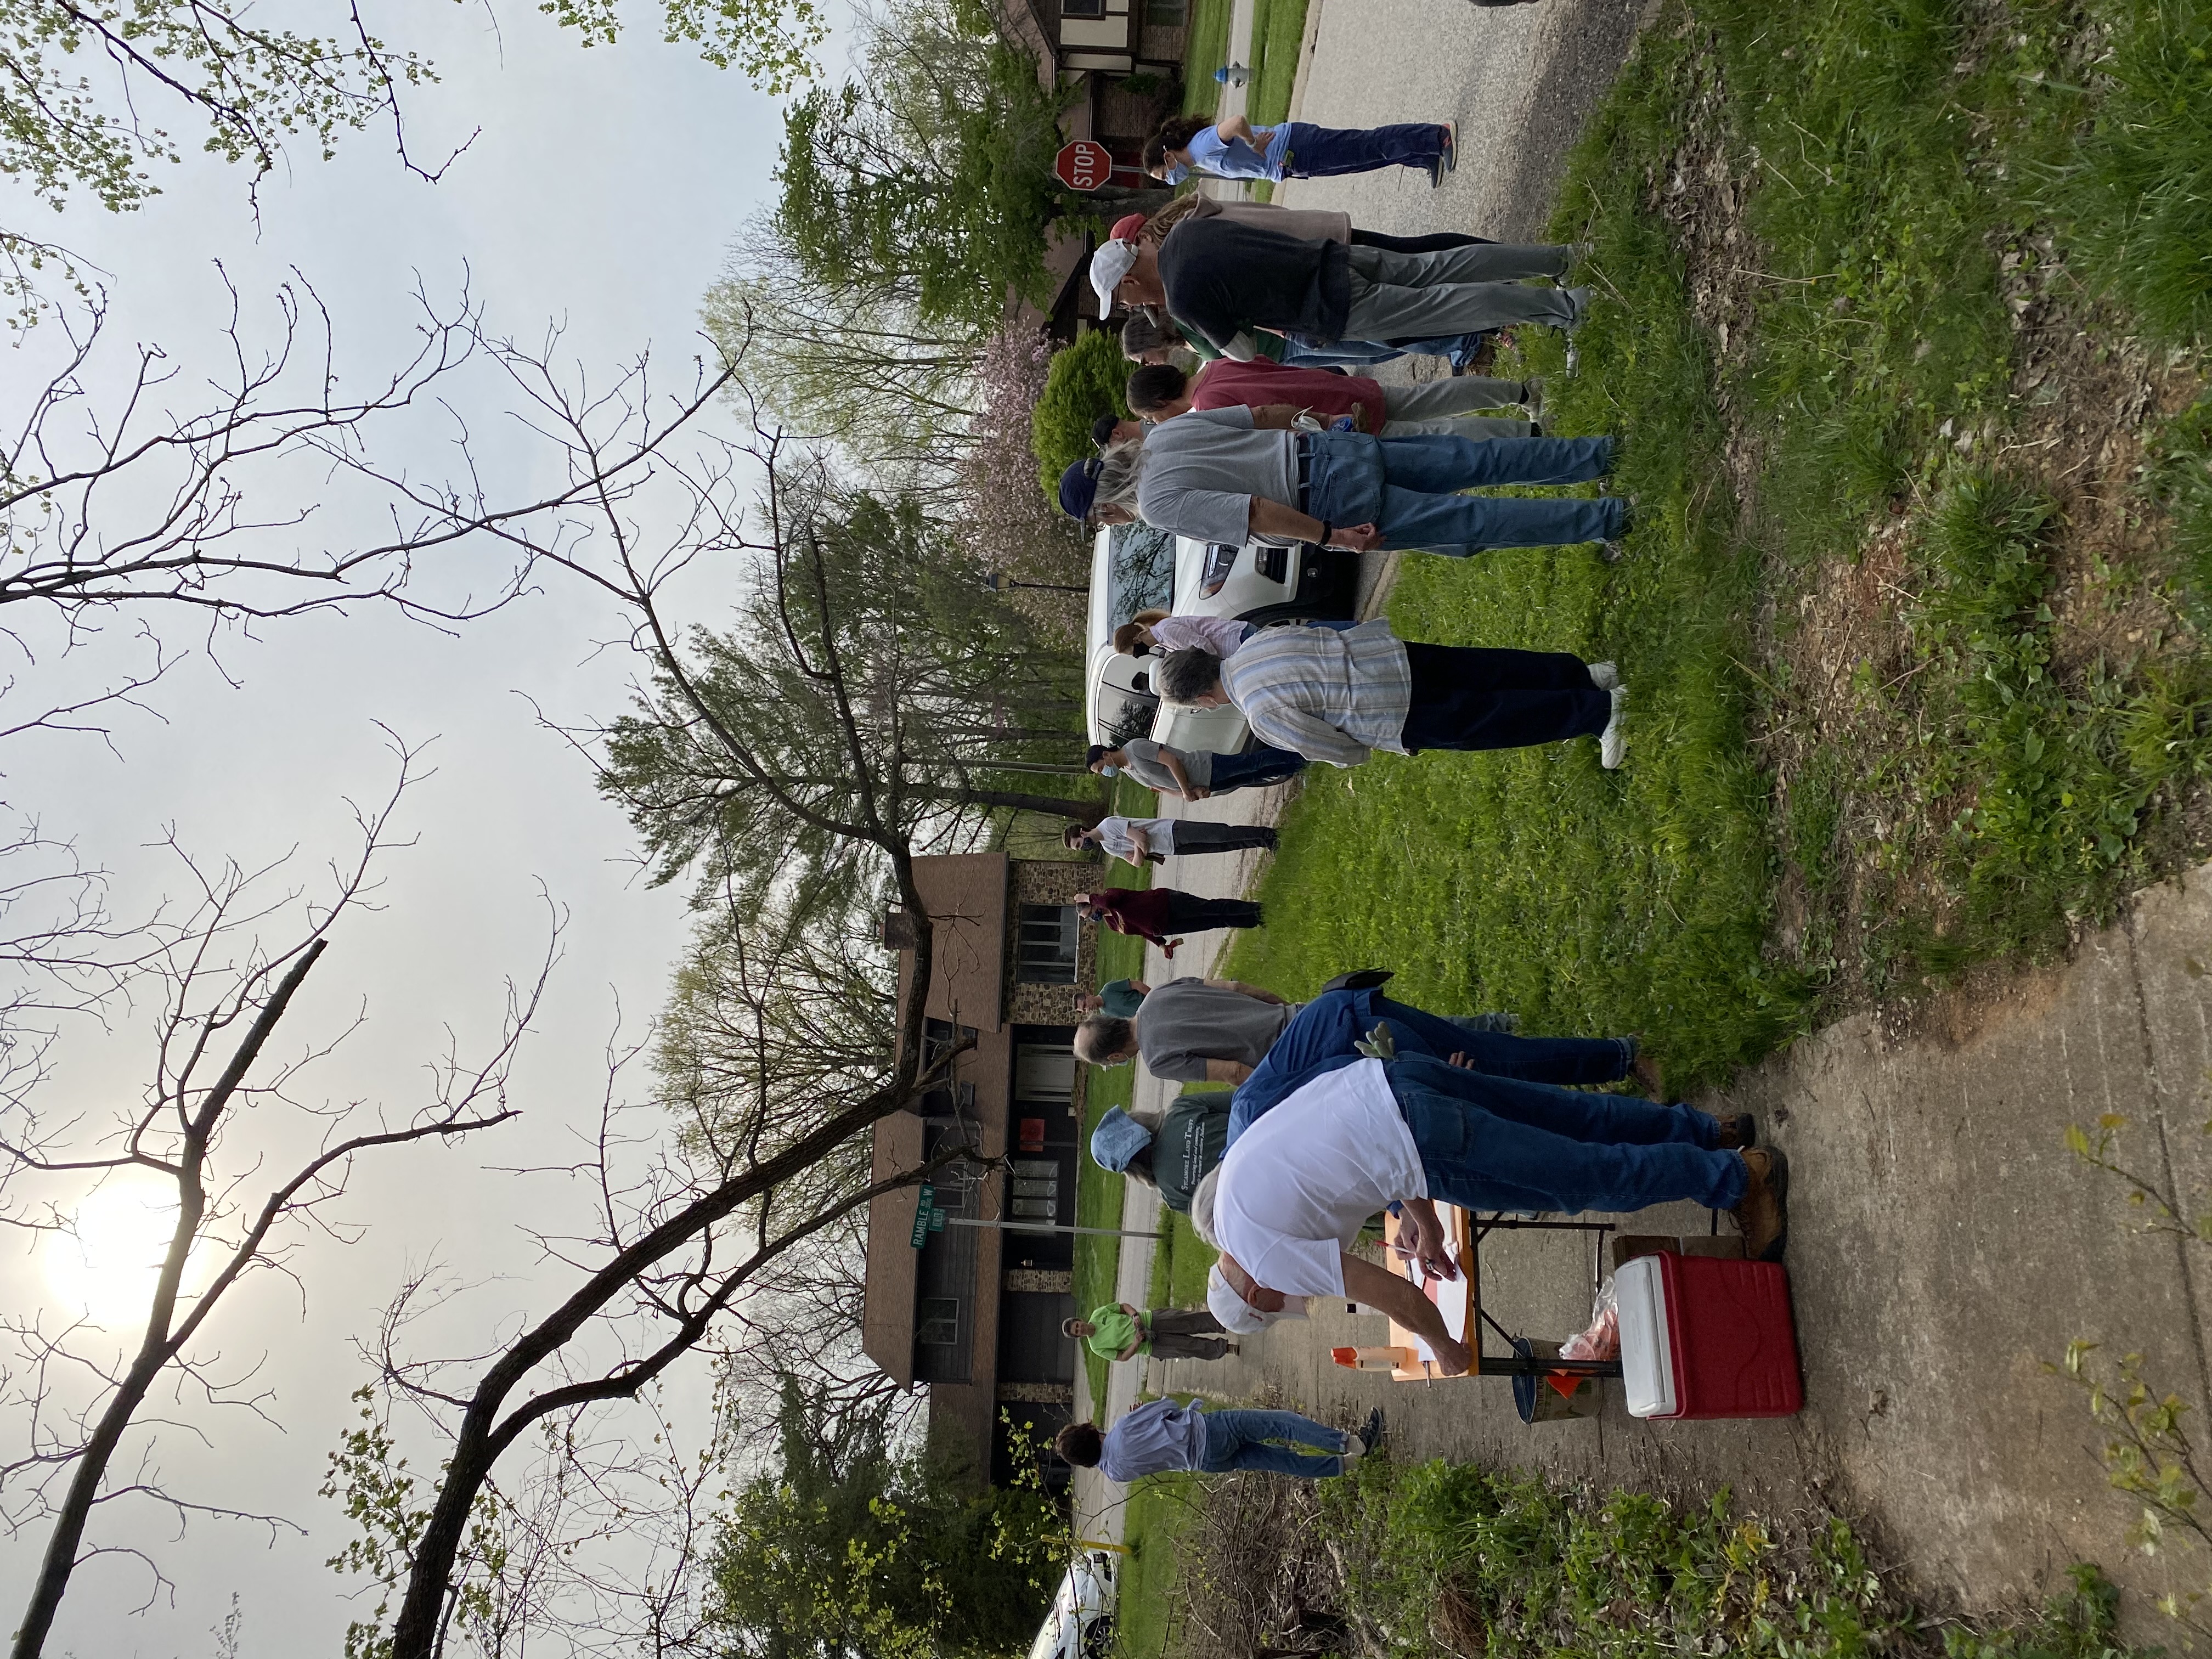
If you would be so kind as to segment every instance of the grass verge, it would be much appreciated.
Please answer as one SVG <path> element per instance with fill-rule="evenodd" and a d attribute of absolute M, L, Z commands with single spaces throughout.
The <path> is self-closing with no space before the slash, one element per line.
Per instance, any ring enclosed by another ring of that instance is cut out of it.
<path fill-rule="evenodd" d="M 1124 1659 L 1161 1659 L 1172 1637 L 1174 1597 L 1180 1539 L 1193 1516 L 1193 1504 L 1203 1498 L 1203 1483 L 1198 1476 L 1171 1474 L 1146 1478 L 1130 1489 L 1125 1512 L 1124 1540 L 1129 1553 L 1124 1560 L 1118 1586 L 1115 1651 Z"/>
<path fill-rule="evenodd" d="M 1251 54 L 1247 61 L 1253 76 L 1248 86 L 1248 118 L 1256 126 L 1271 126 L 1287 119 L 1304 38 L 1309 0 L 1256 0 Z"/>
<path fill-rule="evenodd" d="M 1231 0 L 1189 0 L 1187 13 L 1183 113 L 1210 116 L 1217 111 L 1220 89 L 1214 79 L 1215 71 L 1226 65 L 1228 40 L 1232 9 Z"/>

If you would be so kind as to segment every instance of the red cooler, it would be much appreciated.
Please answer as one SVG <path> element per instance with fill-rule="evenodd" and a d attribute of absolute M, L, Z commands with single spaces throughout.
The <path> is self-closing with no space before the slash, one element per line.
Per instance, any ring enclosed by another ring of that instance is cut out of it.
<path fill-rule="evenodd" d="M 1683 1419 L 1786 1417 L 1802 1409 L 1802 1392 L 1786 1273 L 1780 1264 L 1664 1253 L 1630 1260 L 1614 1275 L 1628 1411 L 1637 1417 Z"/>

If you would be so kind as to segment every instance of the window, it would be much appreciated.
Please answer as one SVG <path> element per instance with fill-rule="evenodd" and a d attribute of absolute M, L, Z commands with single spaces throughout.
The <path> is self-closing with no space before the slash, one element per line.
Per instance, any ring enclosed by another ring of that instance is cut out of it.
<path fill-rule="evenodd" d="M 1103 17 L 1105 14 L 1105 0 L 1062 0 L 1061 15 L 1065 17 L 1095 19 Z"/>
<path fill-rule="evenodd" d="M 957 1216 L 974 1213 L 974 1196 L 987 1172 L 981 1164 L 964 1156 L 940 1166 L 930 1178 L 934 1190 L 934 1207 Z M 969 1138 L 964 1125 L 931 1125 L 925 1132 L 924 1152 L 926 1159 L 933 1161 L 951 1146 L 966 1145 Z"/>
<path fill-rule="evenodd" d="M 1187 9 L 1185 0 L 1146 0 L 1144 14 L 1145 23 L 1149 27 L 1183 27 L 1187 21 Z"/>
<path fill-rule="evenodd" d="M 1012 1161 L 1010 1199 L 1011 1213 L 1018 1219 L 1052 1222 L 1057 1219 L 1057 1202 L 1060 1192 L 1060 1164 L 1056 1159 L 1017 1158 Z"/>
<path fill-rule="evenodd" d="M 1024 1042 L 1016 1044 L 1015 1097 L 1018 1102 L 1067 1104 L 1072 1102 L 1076 1076 L 1076 1063 L 1068 1043 L 1039 1044 Z"/>
<path fill-rule="evenodd" d="M 976 1036 L 975 1029 L 963 1025 L 956 1029 L 951 1023 L 932 1018 L 924 1021 L 923 1060 L 925 1067 L 934 1066 L 957 1042 L 970 1040 Z"/>
<path fill-rule="evenodd" d="M 1016 979 L 1022 984 L 1073 985 L 1076 980 L 1079 936 L 1079 919 L 1074 907 L 1024 904 L 1019 907 Z"/>
<path fill-rule="evenodd" d="M 925 1297 L 919 1302 L 916 1333 L 916 1342 L 933 1346 L 953 1346 L 957 1343 L 960 1304 L 957 1297 Z"/>

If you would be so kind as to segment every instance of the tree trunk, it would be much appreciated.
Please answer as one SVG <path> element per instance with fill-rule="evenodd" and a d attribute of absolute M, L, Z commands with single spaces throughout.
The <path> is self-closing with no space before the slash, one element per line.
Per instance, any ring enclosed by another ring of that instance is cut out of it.
<path fill-rule="evenodd" d="M 1062 817 L 1088 825 L 1106 815 L 1106 804 L 1099 800 L 1086 801 L 1074 798 L 984 789 L 962 790 L 916 787 L 910 792 L 917 797 L 942 799 L 949 804 L 1000 807 Z"/>

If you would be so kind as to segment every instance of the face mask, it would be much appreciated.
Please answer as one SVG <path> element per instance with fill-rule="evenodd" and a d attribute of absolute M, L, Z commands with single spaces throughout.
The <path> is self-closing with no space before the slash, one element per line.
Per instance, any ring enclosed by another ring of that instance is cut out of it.
<path fill-rule="evenodd" d="M 1120 769 L 1109 764 L 1103 764 L 1099 769 L 1099 775 L 1110 778 L 1119 775 Z"/>

